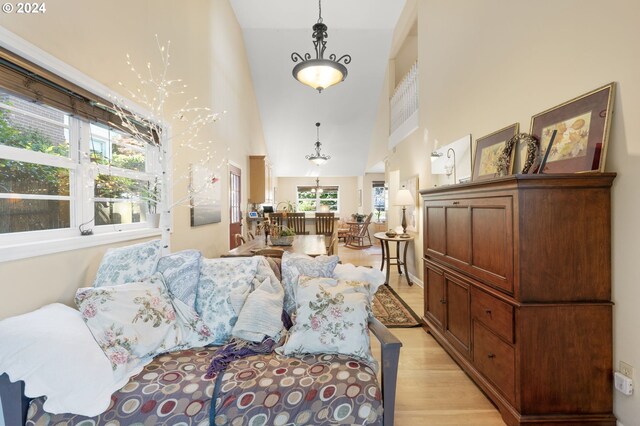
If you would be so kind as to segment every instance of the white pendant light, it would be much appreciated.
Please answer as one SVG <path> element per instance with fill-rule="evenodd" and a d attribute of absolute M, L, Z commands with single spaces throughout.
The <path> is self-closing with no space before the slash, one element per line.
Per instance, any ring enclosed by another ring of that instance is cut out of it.
<path fill-rule="evenodd" d="M 294 67 L 292 73 L 295 78 L 302 83 L 311 87 L 321 92 L 326 88 L 336 84 L 344 80 L 347 76 L 347 68 L 341 62 L 348 65 L 351 61 L 351 55 L 344 55 L 337 59 L 335 54 L 331 54 L 328 59 L 324 59 L 324 52 L 326 48 L 327 27 L 323 22 L 321 12 L 321 0 L 319 0 L 319 17 L 317 22 L 313 27 L 313 35 L 316 58 L 312 59 L 310 53 L 305 53 L 304 57 L 296 52 L 292 53 L 291 57 L 293 61 L 297 63 Z"/>
<path fill-rule="evenodd" d="M 316 123 L 317 131 L 317 140 L 315 144 L 315 153 L 311 155 L 306 155 L 305 158 L 310 161 L 319 166 L 323 164 L 332 157 L 321 153 L 321 144 L 319 140 L 319 131 L 320 123 L 318 122 Z"/>

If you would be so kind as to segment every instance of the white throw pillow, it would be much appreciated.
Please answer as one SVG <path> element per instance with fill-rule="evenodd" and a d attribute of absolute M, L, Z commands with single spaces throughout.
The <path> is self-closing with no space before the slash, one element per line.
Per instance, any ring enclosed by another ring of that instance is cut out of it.
<path fill-rule="evenodd" d="M 297 312 L 295 322 L 290 331 L 289 338 L 281 351 L 285 355 L 296 355 L 326 353 L 342 354 L 361 360 L 377 371 L 377 365 L 371 353 L 368 326 L 368 320 L 371 314 L 368 283 L 352 281 L 341 281 L 331 278 L 314 278 L 301 276 L 298 281 L 296 305 Z"/>
<path fill-rule="evenodd" d="M 206 326 L 193 310 L 178 299 L 172 300 L 167 290 L 160 272 L 143 281 L 116 286 L 80 288 L 76 294 L 76 303 L 89 329 L 111 363 L 117 378 L 127 374 L 130 369 L 141 362 L 146 363 L 156 355 L 166 352 L 205 344 L 209 341 L 211 334 Z"/>
<path fill-rule="evenodd" d="M 281 269 L 282 283 L 285 291 L 284 302 L 284 309 L 291 315 L 295 310 L 296 289 L 298 285 L 298 280 L 301 275 L 312 277 L 332 277 L 339 260 L 339 256 L 325 256 L 311 257 L 303 254 L 291 253 L 285 251 L 282 258 Z"/>
<path fill-rule="evenodd" d="M 56 302 L 35 311 L 0 321 L 0 373 L 6 372 L 12 381 L 24 380 L 25 384 L 25 395 L 31 398 L 45 396 L 44 409 L 52 414 L 71 413 L 92 417 L 100 414 L 107 409 L 111 401 L 111 394 L 127 383 L 130 377 L 142 371 L 143 365 L 139 364 L 130 370 L 126 376 L 115 377 L 110 363 L 85 324 L 79 311 Z"/>
<path fill-rule="evenodd" d="M 337 264 L 334 270 L 333 277 L 339 280 L 350 281 L 368 282 L 370 285 L 369 289 L 372 300 L 379 287 L 385 282 L 385 276 L 379 269 L 360 266 L 356 266 L 352 264 Z"/>

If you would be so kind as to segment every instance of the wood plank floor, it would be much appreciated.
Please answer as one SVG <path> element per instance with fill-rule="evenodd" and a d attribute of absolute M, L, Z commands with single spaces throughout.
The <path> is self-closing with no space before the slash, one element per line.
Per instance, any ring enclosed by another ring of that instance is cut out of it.
<path fill-rule="evenodd" d="M 396 402 L 395 425 L 400 426 L 437 426 L 442 425 L 505 426 L 499 412 L 485 396 L 430 335 L 421 328 L 400 329 L 390 329 L 403 343 L 400 355 Z M 423 289 L 417 285 L 408 286 L 405 278 L 397 273 L 397 267 L 391 266 L 390 285 L 420 317 L 423 313 Z M 341 243 L 337 251 L 342 263 L 380 267 L 381 255 L 378 246 L 363 250 L 346 249 Z M 374 356 L 379 360 L 379 346 L 373 343 Z"/>

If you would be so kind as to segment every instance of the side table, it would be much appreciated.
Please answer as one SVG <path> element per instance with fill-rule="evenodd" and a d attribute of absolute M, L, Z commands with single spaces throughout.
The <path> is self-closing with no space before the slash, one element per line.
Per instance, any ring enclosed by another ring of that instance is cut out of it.
<path fill-rule="evenodd" d="M 401 266 L 404 266 L 404 274 L 409 286 L 413 285 L 409 278 L 407 267 L 406 258 L 409 242 L 415 239 L 412 237 L 405 238 L 397 237 L 389 237 L 383 232 L 374 233 L 374 238 L 380 241 L 382 250 L 382 261 L 380 269 L 382 271 L 386 263 L 386 274 L 385 285 L 389 285 L 390 265 L 397 265 L 398 272 L 401 276 L 402 274 Z M 389 246 L 389 242 L 396 242 L 396 254 L 394 258 L 392 255 Z M 400 256 L 401 243 L 405 243 L 402 258 Z M 394 263 L 390 262 L 395 259 Z"/>

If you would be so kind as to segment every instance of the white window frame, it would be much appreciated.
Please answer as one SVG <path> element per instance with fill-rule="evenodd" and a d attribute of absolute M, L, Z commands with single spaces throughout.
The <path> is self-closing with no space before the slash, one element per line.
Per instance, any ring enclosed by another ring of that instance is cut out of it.
<path fill-rule="evenodd" d="M 70 152 L 69 157 L 59 157 L 12 147 L 0 145 L 0 157 L 7 159 L 31 162 L 70 169 L 70 196 L 58 196 L 62 199 L 70 199 L 72 206 L 75 200 L 76 207 L 71 207 L 69 228 L 4 234 L 0 234 L 0 262 L 3 262 L 107 244 L 144 238 L 159 236 L 161 232 L 159 228 L 151 228 L 145 223 L 93 226 L 94 235 L 80 236 L 78 229 L 80 217 L 93 217 L 93 185 L 89 197 L 85 196 L 87 192 L 86 185 L 90 168 L 85 165 L 91 158 L 79 154 L 87 151 L 90 138 L 90 129 L 89 122 L 81 119 L 74 119 L 69 122 Z M 0 26 L 0 46 L 61 77 L 82 88 L 105 98 L 121 96 L 110 89 L 9 31 Z M 157 165 L 143 172 L 118 169 L 128 177 L 152 179 L 156 176 L 162 179 L 162 170 L 170 171 L 170 156 L 153 153 L 156 149 L 152 147 L 146 163 L 157 160 Z M 151 116 L 149 112 L 129 101 L 130 109 L 143 116 Z M 79 149 L 73 149 L 75 140 L 78 145 L 87 144 Z M 98 170 L 107 170 L 109 166 L 98 165 Z M 167 188 L 165 192 L 170 194 L 171 188 Z M 171 223 L 172 218 L 168 217 L 167 223 Z M 57 196 L 46 196 L 48 200 Z M 171 128 L 167 128 L 168 135 Z"/>
<path fill-rule="evenodd" d="M 329 185 L 323 186 L 321 185 L 318 187 L 324 190 L 330 188 L 337 188 L 337 203 L 335 211 L 329 211 L 339 215 L 340 211 L 340 185 Z M 296 188 L 296 207 L 298 206 L 301 199 L 299 197 L 300 188 L 304 188 L 313 187 L 308 185 L 297 185 Z M 319 193 L 316 193 L 315 206 L 315 211 L 307 211 L 304 213 L 315 213 L 319 212 L 320 203 L 321 199 L 319 197 Z M 308 200 L 307 198 L 303 200 Z"/>

